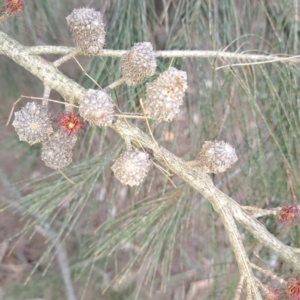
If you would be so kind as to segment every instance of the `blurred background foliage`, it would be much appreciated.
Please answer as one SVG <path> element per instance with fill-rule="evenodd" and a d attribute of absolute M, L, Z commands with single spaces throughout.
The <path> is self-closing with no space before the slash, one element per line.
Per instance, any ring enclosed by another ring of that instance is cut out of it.
<path fill-rule="evenodd" d="M 54 241 L 46 240 L 37 230 L 46 222 L 58 233 L 58 239 L 65 244 L 68 251 L 73 282 L 78 299 L 214 299 L 232 299 L 239 279 L 236 263 L 222 225 L 209 203 L 177 177 L 172 178 L 178 188 L 173 187 L 157 168 L 153 167 L 144 184 L 136 189 L 123 186 L 114 178 L 110 166 L 124 148 L 124 142 L 110 129 L 101 129 L 87 126 L 78 141 L 73 164 L 63 171 L 76 185 L 71 185 L 61 174 L 46 168 L 40 160 L 40 145 L 31 146 L 18 140 L 12 126 L 4 127 L 12 104 L 21 94 L 42 97 L 43 85 L 36 78 L 4 56 L 0 56 L 0 123 L 1 196 L 0 239 L 2 252 L 0 270 L 1 299 L 65 299 L 63 282 L 55 257 Z M 299 195 L 299 170 L 300 138 L 299 115 L 299 66 L 286 63 L 268 63 L 250 64 L 246 61 L 226 61 L 219 59 L 175 58 L 158 58 L 157 75 L 171 65 L 187 72 L 189 85 L 185 103 L 179 116 L 172 123 L 152 124 L 153 133 L 159 143 L 183 159 L 190 160 L 196 156 L 205 140 L 223 139 L 235 147 L 239 159 L 232 169 L 223 174 L 212 177 L 216 185 L 239 203 L 264 208 L 293 203 L 287 170 L 290 175 L 295 194 Z M 295 14 L 295 1 L 277 0 L 270 1 L 214 0 L 62 0 L 25 0 L 24 14 L 1 23 L 1 29 L 25 45 L 74 45 L 65 18 L 75 8 L 89 6 L 102 12 L 106 23 L 106 49 L 129 49 L 135 42 L 150 41 L 155 50 L 208 50 L 267 54 L 298 55 L 299 24 Z M 87 73 L 103 87 L 120 78 L 120 59 L 103 57 L 77 57 Z M 121 110 L 128 112 L 141 112 L 139 99 L 145 97 L 145 83 L 133 87 L 121 86 L 111 94 Z M 280 226 L 272 216 L 261 220 L 273 234 L 288 245 L 299 247 L 299 228 Z M 267 250 L 261 250 L 260 263 L 283 277 L 292 275 L 292 269 Z M 95 88 L 93 82 L 83 74 L 73 59 L 59 68 L 66 74 L 87 88 Z M 256 247 L 255 241 L 245 232 L 243 238 L 250 257 L 257 262 L 252 253 Z M 49 103 L 53 116 L 63 109 L 61 105 Z M 61 96 L 52 90 L 51 99 L 61 100 Z M 46 59 L 54 61 L 57 55 L 44 55 Z M 145 124 L 136 120 L 137 125 L 147 131 Z M 17 107 L 23 107 L 27 100 L 23 100 Z M 233 63 L 245 64 L 229 67 Z M 29 278 L 27 286 L 22 283 Z"/>

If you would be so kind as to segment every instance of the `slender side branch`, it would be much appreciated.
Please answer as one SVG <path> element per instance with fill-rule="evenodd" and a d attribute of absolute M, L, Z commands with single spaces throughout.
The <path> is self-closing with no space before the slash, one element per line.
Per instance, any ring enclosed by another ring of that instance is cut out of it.
<path fill-rule="evenodd" d="M 179 57 L 186 58 L 190 57 L 199 58 L 216 58 L 233 60 L 250 61 L 263 61 L 291 63 L 300 63 L 300 56 L 291 56 L 265 55 L 242 53 L 236 53 L 221 51 L 212 51 L 190 50 L 171 50 L 169 51 L 156 51 L 155 54 L 156 57 Z M 25 47 L 28 53 L 33 55 L 56 54 L 62 54 L 64 55 L 74 51 L 75 48 L 70 47 L 58 46 L 33 46 L 31 47 Z M 128 51 L 124 50 L 116 50 L 106 49 L 96 56 L 107 57 L 120 57 Z M 78 55 L 85 55 L 81 51 Z"/>
<path fill-rule="evenodd" d="M 104 89 L 105 92 L 109 92 L 113 89 L 122 84 L 125 82 L 124 78 L 120 78 L 120 79 L 112 83 L 106 87 Z"/>
<path fill-rule="evenodd" d="M 61 65 L 72 58 L 76 56 L 80 51 L 78 48 L 75 48 L 75 50 L 64 56 L 54 62 L 53 63 L 54 66 L 57 67 Z"/>
<path fill-rule="evenodd" d="M 237 289 L 235 295 L 234 300 L 240 300 L 241 295 L 244 283 L 245 278 L 243 277 L 245 276 L 241 276 Z"/>

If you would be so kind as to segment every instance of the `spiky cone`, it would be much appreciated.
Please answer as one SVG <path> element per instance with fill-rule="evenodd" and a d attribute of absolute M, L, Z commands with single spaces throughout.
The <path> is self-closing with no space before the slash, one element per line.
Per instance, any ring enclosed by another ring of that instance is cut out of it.
<path fill-rule="evenodd" d="M 159 77 L 153 82 L 146 85 L 146 90 L 145 113 L 151 118 L 161 121 L 171 121 L 180 111 L 180 107 L 183 103 L 184 94 L 187 88 L 187 76 L 186 72 L 177 70 L 176 68 L 171 67 L 166 71 L 159 75 Z"/>
<path fill-rule="evenodd" d="M 84 53 L 88 55 L 95 55 L 101 52 L 105 42 L 105 33 L 103 19 L 101 13 L 90 8 L 81 8 L 75 9 L 73 11 L 66 19 L 71 31 L 76 44 L 79 49 Z"/>
<path fill-rule="evenodd" d="M 231 167 L 238 159 L 234 148 L 229 144 L 222 141 L 215 141 L 213 142 L 209 141 L 205 141 L 204 145 L 203 145 L 198 159 L 199 165 L 204 172 L 211 173 L 215 173 L 215 174 L 223 172 L 227 169 Z"/>
<path fill-rule="evenodd" d="M 15 113 L 15 118 L 12 124 L 15 128 L 20 140 L 28 142 L 31 145 L 41 142 L 48 139 L 49 135 L 53 133 L 53 129 L 50 118 L 48 110 L 46 105 L 40 105 L 35 102 L 29 102 L 19 111 Z"/>
<path fill-rule="evenodd" d="M 72 160 L 73 153 L 73 149 L 77 140 L 76 134 L 69 134 L 62 129 L 59 129 L 51 135 L 47 141 L 42 144 L 41 159 L 45 162 L 46 166 L 56 170 L 64 168 L 70 164 L 71 164 Z"/>
<path fill-rule="evenodd" d="M 111 168 L 113 171 L 115 176 L 123 185 L 127 185 L 132 186 L 140 185 L 146 176 L 149 171 L 151 163 L 150 159 L 149 154 L 138 150 L 134 150 L 130 151 L 126 150 L 128 151 L 123 152 L 120 156 L 115 162 Z"/>
<path fill-rule="evenodd" d="M 84 120 L 89 122 L 93 125 L 97 126 L 102 127 L 108 126 L 112 124 L 115 118 L 115 112 L 114 108 L 115 104 L 109 94 L 101 90 L 97 90 L 89 89 L 86 94 L 84 98 L 80 103 L 79 110 L 79 114 Z"/>
<path fill-rule="evenodd" d="M 122 55 L 121 60 L 121 66 L 122 76 L 128 86 L 132 86 L 142 82 L 153 75 L 154 75 L 156 68 L 156 62 L 155 57 L 151 43 L 147 42 L 143 42 L 139 43 L 135 43 L 133 47 L 126 53 Z"/>

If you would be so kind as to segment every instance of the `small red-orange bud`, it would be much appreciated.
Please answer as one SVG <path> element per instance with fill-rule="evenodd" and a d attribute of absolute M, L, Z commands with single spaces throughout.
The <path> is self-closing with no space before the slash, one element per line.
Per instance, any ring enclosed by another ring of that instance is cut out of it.
<path fill-rule="evenodd" d="M 60 128 L 62 128 L 68 135 L 73 134 L 80 133 L 81 131 L 81 129 L 85 124 L 79 116 L 74 112 L 67 112 L 59 115 L 57 119 L 58 121 L 56 125 Z"/>
<path fill-rule="evenodd" d="M 278 220 L 283 223 L 285 223 L 292 222 L 296 217 L 298 209 L 297 206 L 293 205 L 291 206 L 285 206 L 281 207 L 280 211 L 277 214 Z"/>

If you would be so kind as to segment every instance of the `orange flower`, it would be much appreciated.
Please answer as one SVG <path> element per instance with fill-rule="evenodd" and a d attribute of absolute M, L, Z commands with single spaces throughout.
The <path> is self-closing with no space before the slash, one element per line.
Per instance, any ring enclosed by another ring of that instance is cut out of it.
<path fill-rule="evenodd" d="M 63 113 L 58 116 L 57 121 L 58 121 L 56 125 L 61 128 L 70 135 L 71 134 L 75 134 L 82 131 L 81 130 L 81 129 L 85 124 L 82 120 L 76 113 L 72 112 L 65 112 L 67 113 Z"/>

